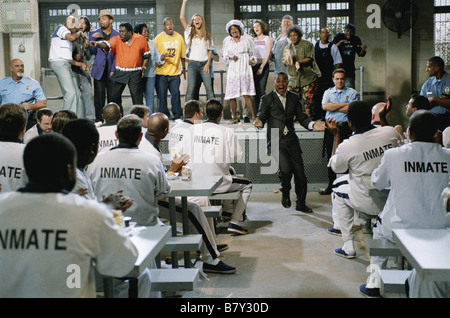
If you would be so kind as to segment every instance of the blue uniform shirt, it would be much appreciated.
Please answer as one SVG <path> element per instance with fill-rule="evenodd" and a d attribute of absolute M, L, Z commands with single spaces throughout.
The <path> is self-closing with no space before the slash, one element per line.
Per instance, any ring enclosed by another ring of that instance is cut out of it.
<path fill-rule="evenodd" d="M 15 103 L 19 104 L 23 101 L 27 101 L 31 104 L 33 104 L 39 101 L 46 100 L 46 97 L 39 83 L 35 80 L 31 78 L 25 76 L 20 80 L 16 83 L 11 76 L 4 79 L 0 81 L 0 104 Z M 36 99 L 32 101 L 29 101 L 32 98 Z"/>
<path fill-rule="evenodd" d="M 443 93 L 450 95 L 450 75 L 446 72 L 441 80 L 437 80 L 435 76 L 432 77 L 425 82 L 422 87 L 420 94 L 421 95 L 427 98 L 432 97 L 443 97 L 442 94 Z M 450 110 L 442 106 L 438 105 L 433 107 L 430 111 L 436 114 L 444 114 L 450 112 Z"/>
<path fill-rule="evenodd" d="M 335 86 L 325 91 L 324 96 L 323 94 L 322 105 L 324 102 L 328 102 L 336 104 L 343 103 L 350 103 L 358 99 L 358 92 L 351 88 L 345 87 L 341 90 L 337 90 Z M 338 122 L 347 122 L 347 115 L 348 114 L 336 111 L 332 112 L 327 110 L 325 118 L 326 120 L 330 119 L 334 119 Z"/>

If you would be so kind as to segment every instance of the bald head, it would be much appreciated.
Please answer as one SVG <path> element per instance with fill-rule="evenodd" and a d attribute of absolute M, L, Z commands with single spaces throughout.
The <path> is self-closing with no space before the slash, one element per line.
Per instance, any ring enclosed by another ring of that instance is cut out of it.
<path fill-rule="evenodd" d="M 115 103 L 109 103 L 103 108 L 103 112 L 102 116 L 106 123 L 107 122 L 116 122 L 121 118 L 120 107 Z"/>
<path fill-rule="evenodd" d="M 372 123 L 380 122 L 379 112 L 386 106 L 386 104 L 385 102 L 381 102 L 376 104 L 372 107 Z"/>
<path fill-rule="evenodd" d="M 153 113 L 148 119 L 147 130 L 148 134 L 159 139 L 163 139 L 167 134 L 169 130 L 169 120 L 167 116 L 165 114 L 161 113 Z"/>
<path fill-rule="evenodd" d="M 18 80 L 22 78 L 24 75 L 24 64 L 22 60 L 18 59 L 14 59 L 10 61 L 9 69 L 14 80 Z"/>

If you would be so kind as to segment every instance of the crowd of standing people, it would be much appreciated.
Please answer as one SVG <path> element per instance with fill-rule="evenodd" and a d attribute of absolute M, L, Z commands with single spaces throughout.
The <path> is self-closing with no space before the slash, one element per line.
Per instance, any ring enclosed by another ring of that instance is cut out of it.
<path fill-rule="evenodd" d="M 242 150 L 232 128 L 220 124 L 223 117 L 223 104 L 214 98 L 213 75 L 214 41 L 203 16 L 195 13 L 188 22 L 185 15 L 188 0 L 183 0 L 180 15 L 184 35 L 175 32 L 172 17 L 164 18 L 162 31 L 152 41 L 146 24 L 121 23 L 118 30 L 112 29 L 113 15 L 110 10 L 101 10 L 99 16 L 100 29 L 90 31 L 89 18 L 69 16 L 52 34 L 49 61 L 61 87 L 64 101 L 63 109 L 55 112 L 47 108 L 45 95 L 37 82 L 23 75 L 24 67 L 22 60 L 15 59 L 10 62 L 11 77 L 0 81 L 0 142 L 3 164 L 9 166 L 12 183 L 0 178 L 0 191 L 5 192 L 2 216 L 7 224 L 18 225 L 9 215 L 22 199 L 32 205 L 37 200 L 34 193 L 43 193 L 50 200 L 37 211 L 51 220 L 56 212 L 68 209 L 67 219 L 76 218 L 76 208 L 85 205 L 84 212 L 93 214 L 93 224 L 82 229 L 72 223 L 70 230 L 86 236 L 89 231 L 102 230 L 102 235 L 87 244 L 93 247 L 87 258 L 97 259 L 102 273 L 120 276 L 134 263 L 136 252 L 131 243 L 113 225 L 104 206 L 97 204 L 103 194 L 112 189 L 123 205 L 116 207 L 130 214 L 139 225 L 148 226 L 160 225 L 159 213 L 168 207 L 166 198 L 171 189 L 166 173 L 180 171 L 185 165 L 191 168 L 193 176 L 224 175 L 224 181 L 215 193 L 240 191 L 239 200 L 223 203 L 222 217 L 227 220 L 229 232 L 245 235 L 250 233 L 240 225 L 252 190 L 252 182 L 234 173 L 231 164 L 241 159 Z M 391 239 L 393 228 L 411 227 L 442 228 L 446 226 L 445 210 L 440 203 L 441 192 L 448 184 L 449 151 L 440 146 L 447 144 L 450 108 L 449 95 L 450 80 L 441 57 L 432 57 L 427 64 L 429 80 L 425 82 L 419 95 L 412 95 L 405 114 L 411 118 L 407 138 L 401 128 L 389 126 L 388 115 L 392 107 L 391 98 L 373 113 L 380 118 L 376 121 L 369 104 L 359 101 L 355 85 L 355 56 L 364 57 L 368 49 L 356 35 L 356 27 L 350 23 L 331 42 L 328 28 L 320 29 L 320 40 L 314 44 L 304 38 L 303 31 L 289 14 L 282 17 L 281 34 L 274 42 L 269 35 L 267 23 L 259 20 L 253 23 L 251 35 L 246 33 L 242 21 L 233 19 L 224 26 L 228 34 L 222 42 L 222 57 L 227 67 L 225 100 L 229 102 L 232 115 L 231 124 L 240 123 L 237 107 L 238 100 L 243 98 L 254 126 L 260 128 L 267 126 L 267 147 L 270 153 L 275 132 L 279 149 L 278 175 L 282 194 L 281 203 L 284 208 L 291 208 L 291 182 L 294 177 L 297 212 L 313 213 L 307 202 L 307 182 L 300 145 L 294 126 L 295 121 L 308 130 L 323 131 L 328 164 L 329 185 L 319 193 L 331 196 L 333 224 L 327 232 L 343 237 L 343 245 L 333 253 L 348 259 L 356 257 L 352 226 L 355 211 L 378 216 L 373 237 Z M 237 269 L 219 260 L 220 252 L 229 247 L 216 244 L 213 227 L 206 219 L 200 207 L 210 203 L 206 198 L 189 199 L 189 216 L 206 243 L 202 251 L 204 272 L 231 274 Z M 407 159 L 416 162 L 428 160 L 441 163 L 442 171 L 413 178 L 397 164 Z M 164 167 L 159 142 L 169 134 L 169 119 L 177 123 L 170 137 L 174 137 L 182 162 L 173 156 L 170 170 Z M 381 188 L 392 187 L 389 197 L 381 199 L 370 197 L 361 177 L 371 175 L 373 186 Z M 140 171 L 138 176 L 118 181 L 106 178 L 103 172 L 106 166 L 128 171 Z M 83 265 L 86 269 L 85 288 L 78 296 L 93 296 L 93 268 L 86 260 Z M 127 85 L 134 107 L 125 115 L 121 97 Z M 17 288 L 13 280 L 6 290 L 19 296 L 35 294 L 33 289 Z M 366 296 L 379 296 L 379 285 L 365 284 L 359 288 Z M 274 91 L 266 92 L 271 59 L 275 64 Z M 205 111 L 207 120 L 203 122 L 203 105 L 197 101 L 202 82 L 207 96 Z M 186 101 L 182 108 L 180 91 L 181 75 L 187 80 Z M 417 211 L 417 206 L 435 211 L 427 220 Z M 82 244 L 73 239 L 64 249 L 77 250 Z M 371 262 L 381 267 L 385 266 L 386 259 L 371 258 Z M 104 251 L 97 247 L 109 240 L 115 243 Z M 210 150 L 212 162 L 202 162 L 204 153 Z M 416 195 L 408 202 L 404 201 L 406 189 Z M 123 264 L 108 264 L 107 259 L 120 259 Z M 121 188 L 134 194 L 133 198 L 124 197 Z M 205 145 L 204 140 L 215 140 L 214 145 Z M 27 223 L 26 229 L 32 231 L 35 224 Z M 87 205 L 78 195 L 92 201 Z M 168 91 L 170 95 L 170 112 L 167 103 Z M 421 182 L 426 185 L 427 191 L 418 186 Z M 52 290 L 45 290 L 43 295 L 51 295 Z M 120 248 L 116 256 L 112 247 Z M 13 260 L 6 265 L 12 270 Z M 42 270 L 38 265 L 33 275 Z M 153 104 L 156 89 L 157 105 Z M 96 129 L 93 122 L 102 122 Z"/>

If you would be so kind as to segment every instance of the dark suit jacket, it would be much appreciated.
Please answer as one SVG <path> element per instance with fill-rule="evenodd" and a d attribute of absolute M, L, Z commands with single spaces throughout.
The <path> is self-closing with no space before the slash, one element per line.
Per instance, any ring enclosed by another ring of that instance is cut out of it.
<path fill-rule="evenodd" d="M 90 47 L 90 51 L 92 55 L 95 55 L 95 60 L 94 60 L 91 72 L 91 77 L 97 80 L 101 80 L 106 66 L 107 67 L 108 73 L 108 78 L 110 78 L 110 73 L 115 71 L 115 63 L 116 61 L 115 54 L 111 53 L 106 53 L 101 49 L 97 47 Z M 95 33 L 102 33 L 102 29 L 100 28 L 89 33 L 89 42 L 93 41 L 104 40 L 102 39 L 96 39 L 91 36 Z M 111 38 L 119 35 L 119 32 L 113 29 L 112 29 L 110 37 Z"/>
<path fill-rule="evenodd" d="M 311 121 L 307 115 L 303 111 L 303 107 L 299 99 L 298 95 L 289 91 L 286 92 L 286 110 L 284 109 L 280 99 L 275 91 L 273 91 L 263 96 L 261 99 L 260 107 L 257 116 L 264 125 L 267 123 L 267 147 L 270 152 L 271 134 L 271 129 L 276 128 L 279 130 L 279 139 L 283 136 L 284 127 L 286 126 L 290 130 L 288 135 L 292 135 L 296 137 L 294 125 L 294 118 L 304 127 L 307 129 Z"/>

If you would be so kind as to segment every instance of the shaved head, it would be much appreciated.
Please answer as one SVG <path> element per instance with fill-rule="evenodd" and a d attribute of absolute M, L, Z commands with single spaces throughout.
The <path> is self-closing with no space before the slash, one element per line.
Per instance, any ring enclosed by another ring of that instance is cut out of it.
<path fill-rule="evenodd" d="M 115 103 L 108 103 L 103 109 L 103 115 L 102 115 L 105 122 L 116 122 L 121 118 L 120 107 Z"/>
<path fill-rule="evenodd" d="M 163 113 L 154 113 L 149 117 L 147 127 L 147 131 L 149 135 L 154 136 L 160 139 L 164 138 L 167 133 L 168 133 L 169 127 L 169 120 L 167 116 Z"/>

